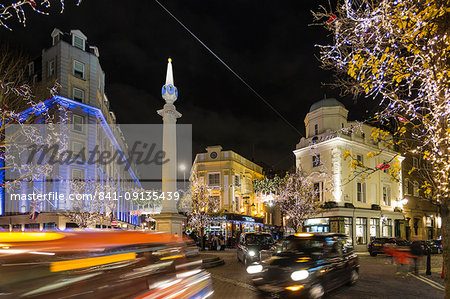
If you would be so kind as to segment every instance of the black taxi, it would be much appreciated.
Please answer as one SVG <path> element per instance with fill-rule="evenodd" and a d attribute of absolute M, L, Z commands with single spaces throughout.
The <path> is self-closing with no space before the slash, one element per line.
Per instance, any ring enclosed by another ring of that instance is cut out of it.
<path fill-rule="evenodd" d="M 263 294 L 270 295 L 289 296 L 313 298 L 322 298 L 324 294 L 344 284 L 354 284 L 359 276 L 359 263 L 358 258 L 349 244 L 346 235 L 334 233 L 300 233 L 284 238 L 277 251 L 271 258 L 259 263 L 248 264 L 247 271 L 251 276 L 252 281 L 256 288 Z"/>

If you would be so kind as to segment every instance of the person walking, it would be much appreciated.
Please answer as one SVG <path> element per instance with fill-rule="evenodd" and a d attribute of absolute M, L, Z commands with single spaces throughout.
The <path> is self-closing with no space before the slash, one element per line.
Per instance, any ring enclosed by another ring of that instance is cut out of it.
<path fill-rule="evenodd" d="M 398 248 L 394 250 L 393 255 L 394 261 L 396 262 L 397 266 L 397 270 L 396 274 L 400 274 L 403 277 L 407 276 L 409 271 L 410 259 L 414 257 L 410 252 L 409 248 L 407 247 L 398 247 Z"/>
<path fill-rule="evenodd" d="M 416 241 L 412 242 L 410 247 L 411 251 L 412 256 L 413 254 L 414 270 L 414 274 L 419 274 L 419 263 L 424 253 L 424 251 L 420 242 Z"/>

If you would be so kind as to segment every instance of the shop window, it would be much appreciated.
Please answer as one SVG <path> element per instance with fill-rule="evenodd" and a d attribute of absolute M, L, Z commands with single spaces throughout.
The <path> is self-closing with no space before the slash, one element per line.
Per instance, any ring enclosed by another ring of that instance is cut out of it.
<path fill-rule="evenodd" d="M 392 219 L 386 219 L 383 221 L 383 225 L 382 229 L 383 233 L 383 237 L 392 237 Z"/>
<path fill-rule="evenodd" d="M 367 244 L 367 218 L 356 217 L 356 244 L 358 245 L 362 245 Z"/>
<path fill-rule="evenodd" d="M 354 220 L 350 217 L 345 217 L 344 220 L 344 233 L 348 235 L 349 238 L 351 243 L 353 243 L 353 225 L 352 220 Z"/>
<path fill-rule="evenodd" d="M 375 237 L 373 238 L 379 237 L 379 233 L 380 219 L 376 218 L 371 218 L 370 221 L 370 237 Z"/>

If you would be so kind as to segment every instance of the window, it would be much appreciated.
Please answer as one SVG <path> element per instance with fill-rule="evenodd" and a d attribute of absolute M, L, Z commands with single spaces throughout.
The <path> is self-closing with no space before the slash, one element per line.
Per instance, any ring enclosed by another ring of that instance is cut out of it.
<path fill-rule="evenodd" d="M 350 242 L 351 244 L 352 242 L 353 238 L 352 227 L 353 229 L 352 222 L 353 218 L 349 217 L 344 217 L 344 233 L 349 236 Z"/>
<path fill-rule="evenodd" d="M 366 235 L 367 229 L 367 218 L 363 218 L 357 217 L 356 220 L 356 244 L 358 245 L 362 245 L 367 243 L 367 239 Z"/>
<path fill-rule="evenodd" d="M 239 175 L 235 175 L 235 186 L 240 186 L 240 179 Z"/>
<path fill-rule="evenodd" d="M 73 75 L 79 78 L 84 79 L 85 77 L 85 65 L 82 63 L 78 61 L 74 60 L 73 63 Z"/>
<path fill-rule="evenodd" d="M 418 169 L 419 167 L 419 163 L 418 158 L 414 157 L 412 157 L 412 164 L 413 168 Z"/>
<path fill-rule="evenodd" d="M 73 44 L 72 44 L 73 46 L 78 48 L 82 50 L 85 50 L 85 43 L 84 39 L 81 38 L 75 35 L 73 35 Z"/>
<path fill-rule="evenodd" d="M 391 187 L 387 185 L 386 185 L 384 186 L 383 187 L 383 204 L 389 206 L 391 205 Z"/>
<path fill-rule="evenodd" d="M 314 127 L 314 134 L 317 135 L 319 134 L 318 125 L 319 124 L 315 124 Z"/>
<path fill-rule="evenodd" d="M 72 141 L 71 144 L 72 157 L 74 158 L 77 157 L 77 160 L 85 161 L 86 159 L 86 151 L 84 143 L 76 141 Z"/>
<path fill-rule="evenodd" d="M 52 44 L 54 45 L 59 41 L 60 37 L 60 35 L 58 34 L 54 36 L 53 36 L 52 40 Z"/>
<path fill-rule="evenodd" d="M 100 77 L 99 76 L 98 85 L 98 89 L 101 93 L 102 81 Z"/>
<path fill-rule="evenodd" d="M 55 73 L 55 60 L 50 60 L 48 63 L 48 77 L 50 77 L 54 75 Z"/>
<path fill-rule="evenodd" d="M 322 201 L 323 201 L 323 182 L 316 182 L 318 183 L 314 183 L 314 190 L 316 194 L 316 199 Z"/>
<path fill-rule="evenodd" d="M 30 62 L 28 65 L 28 75 L 31 76 L 34 74 L 34 62 Z"/>
<path fill-rule="evenodd" d="M 407 195 L 412 195 L 413 193 L 413 186 L 409 179 L 406 179 L 405 182 L 406 187 L 405 190 L 406 188 L 405 193 Z"/>
<path fill-rule="evenodd" d="M 74 87 L 73 90 L 73 99 L 80 102 L 84 102 L 85 98 L 84 90 L 77 88 Z"/>
<path fill-rule="evenodd" d="M 392 219 L 384 219 L 383 224 L 382 231 L 383 229 L 383 237 L 392 237 Z"/>
<path fill-rule="evenodd" d="M 220 184 L 220 173 L 211 173 L 209 174 L 208 175 L 208 185 L 215 186 L 219 186 Z"/>
<path fill-rule="evenodd" d="M 363 156 L 359 154 L 358 155 L 357 153 L 356 158 L 359 163 L 359 165 L 363 165 L 364 161 L 363 163 Z"/>
<path fill-rule="evenodd" d="M 413 196 L 417 196 L 415 197 L 419 196 L 419 183 L 416 181 L 414 181 L 413 186 Z"/>
<path fill-rule="evenodd" d="M 419 218 L 414 218 L 413 224 L 414 232 L 415 235 L 418 235 L 419 224 L 420 220 Z"/>
<path fill-rule="evenodd" d="M 84 117 L 79 115 L 75 115 L 74 113 L 72 120 L 73 124 L 72 130 L 78 132 L 83 133 L 84 131 Z"/>
<path fill-rule="evenodd" d="M 312 157 L 312 165 L 313 167 L 317 167 L 320 166 L 320 155 L 316 155 Z"/>
<path fill-rule="evenodd" d="M 72 168 L 71 172 L 71 176 L 72 180 L 84 180 L 84 171 L 81 169 L 76 168 Z"/>
<path fill-rule="evenodd" d="M 376 218 L 371 218 L 370 221 L 370 227 L 369 229 L 370 237 L 379 237 L 380 219 Z"/>
<path fill-rule="evenodd" d="M 364 182 L 357 182 L 357 201 L 360 202 L 366 203 L 366 183 Z"/>

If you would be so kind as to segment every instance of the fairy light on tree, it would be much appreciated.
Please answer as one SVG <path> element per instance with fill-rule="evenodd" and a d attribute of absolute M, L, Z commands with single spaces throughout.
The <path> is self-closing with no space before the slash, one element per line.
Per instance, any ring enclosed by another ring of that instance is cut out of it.
<path fill-rule="evenodd" d="M 184 195 L 180 204 L 182 209 L 186 211 L 188 218 L 188 226 L 191 228 L 196 230 L 201 242 L 201 247 L 204 248 L 203 238 L 205 231 L 211 224 L 213 220 L 213 216 L 217 213 L 220 207 L 220 202 L 219 198 L 210 196 L 210 191 L 205 184 L 196 180 L 191 183 L 190 191 Z"/>
<path fill-rule="evenodd" d="M 390 123 L 390 127 L 395 127 L 396 142 L 407 141 L 400 145 L 407 151 L 420 156 L 429 163 L 431 175 L 425 182 L 423 187 L 425 191 L 432 194 L 432 201 L 439 205 L 442 218 L 442 227 L 444 250 L 446 297 L 450 297 L 450 256 L 448 251 L 450 222 L 449 193 L 450 155 L 449 151 L 450 135 L 449 119 L 450 107 L 450 77 L 449 68 L 450 34 L 449 28 L 450 8 L 450 0 L 382 0 L 378 1 L 360 0 L 339 0 L 335 9 L 328 9 L 321 7 L 320 11 L 313 13 L 317 24 L 322 25 L 332 33 L 333 44 L 319 46 L 321 59 L 324 68 L 336 70 L 336 86 L 341 88 L 344 93 L 350 93 L 356 96 L 362 94 L 380 100 L 380 111 L 376 115 L 376 119 L 382 124 Z"/>
<path fill-rule="evenodd" d="M 283 178 L 276 176 L 271 179 L 266 177 L 258 181 L 254 182 L 255 188 L 255 192 L 273 198 L 274 202 L 280 209 L 286 220 L 287 225 L 291 227 L 298 233 L 302 228 L 305 220 L 314 216 L 321 211 L 321 203 L 318 199 L 318 192 L 314 187 L 314 183 L 300 170 L 295 171 L 297 172 L 287 173 Z"/>
<path fill-rule="evenodd" d="M 49 15 L 49 11 L 53 2 L 58 3 L 61 9 L 59 13 L 63 13 L 65 5 L 65 1 L 63 0 L 54 1 L 50 0 L 23 0 L 19 1 L 14 1 L 9 4 L 0 4 L 0 26 L 12 30 L 8 25 L 8 23 L 15 19 L 24 26 L 26 26 L 27 18 L 27 11 L 44 15 Z M 76 0 L 76 5 L 80 4 L 82 0 Z"/>

